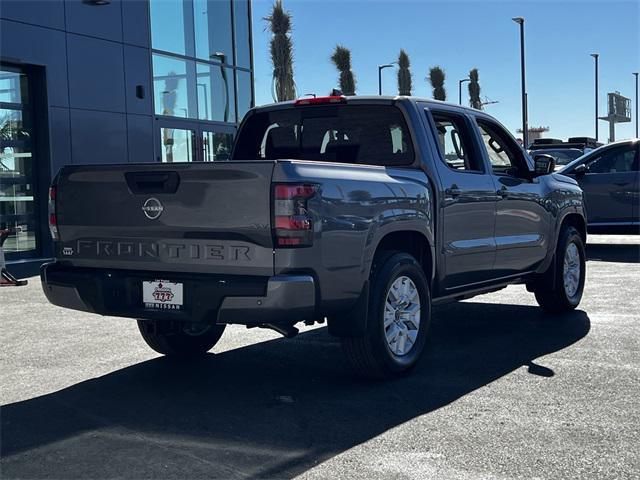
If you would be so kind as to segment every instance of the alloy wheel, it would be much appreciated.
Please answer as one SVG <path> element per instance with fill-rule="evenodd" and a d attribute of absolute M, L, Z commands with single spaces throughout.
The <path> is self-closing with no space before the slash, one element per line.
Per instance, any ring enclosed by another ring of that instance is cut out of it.
<path fill-rule="evenodd" d="M 391 352 L 398 356 L 403 356 L 409 353 L 415 344 L 420 326 L 421 310 L 420 296 L 417 288 L 413 281 L 407 276 L 400 276 L 394 280 L 387 292 L 384 309 L 384 326 L 387 343 Z"/>

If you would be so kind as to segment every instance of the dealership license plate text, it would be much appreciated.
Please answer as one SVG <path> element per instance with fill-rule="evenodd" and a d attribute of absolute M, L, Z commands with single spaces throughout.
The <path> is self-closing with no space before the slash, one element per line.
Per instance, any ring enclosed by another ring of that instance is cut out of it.
<path fill-rule="evenodd" d="M 164 280 L 156 280 L 154 281 L 143 281 L 143 301 L 145 308 L 153 309 L 180 310 L 183 305 L 183 284 Z"/>

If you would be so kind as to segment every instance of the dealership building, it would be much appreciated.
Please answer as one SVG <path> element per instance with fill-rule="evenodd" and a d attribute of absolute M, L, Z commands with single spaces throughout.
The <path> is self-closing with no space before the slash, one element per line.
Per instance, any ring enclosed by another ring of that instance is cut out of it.
<path fill-rule="evenodd" d="M 254 102 L 250 0 L 1 0 L 0 8 L 0 229 L 14 228 L 18 231 L 7 239 L 4 249 L 10 269 L 18 274 L 35 273 L 37 266 L 52 255 L 53 246 L 48 229 L 47 208 L 48 186 L 60 166 L 73 164 L 208 161 L 227 160 L 237 125 Z"/>

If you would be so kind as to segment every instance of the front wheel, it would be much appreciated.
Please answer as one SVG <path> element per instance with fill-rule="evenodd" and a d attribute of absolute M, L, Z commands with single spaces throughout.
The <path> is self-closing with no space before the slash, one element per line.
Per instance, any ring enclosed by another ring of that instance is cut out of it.
<path fill-rule="evenodd" d="M 177 327 L 161 320 L 138 320 L 138 327 L 143 338 L 150 347 L 157 352 L 173 358 L 194 358 L 205 354 L 220 340 L 226 325 L 212 325 L 192 323 L 179 324 Z"/>
<path fill-rule="evenodd" d="M 340 339 L 348 359 L 358 373 L 372 377 L 390 377 L 405 373 L 415 366 L 423 352 L 431 316 L 431 302 L 428 284 L 423 270 L 413 256 L 399 252 L 384 252 L 375 258 L 370 279 L 371 283 L 366 332 L 362 337 L 348 337 Z"/>
<path fill-rule="evenodd" d="M 566 225 L 560 232 L 554 262 L 550 267 L 549 273 L 539 287 L 535 289 L 535 296 L 538 303 L 542 308 L 550 312 L 559 313 L 571 311 L 577 307 L 582 298 L 586 275 L 586 257 L 584 241 L 576 229 Z"/>

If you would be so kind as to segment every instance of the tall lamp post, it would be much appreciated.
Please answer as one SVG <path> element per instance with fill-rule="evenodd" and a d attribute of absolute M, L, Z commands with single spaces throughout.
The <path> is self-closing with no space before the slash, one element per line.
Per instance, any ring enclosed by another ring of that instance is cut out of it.
<path fill-rule="evenodd" d="M 470 82 L 471 81 L 470 78 L 467 78 L 459 80 L 459 105 L 462 105 L 462 84 L 466 82 Z"/>
<path fill-rule="evenodd" d="M 638 116 L 638 78 L 639 72 L 634 72 L 633 74 L 635 77 L 635 137 L 637 138 L 639 137 Z"/>
<path fill-rule="evenodd" d="M 383 65 L 378 65 L 378 86 L 379 94 L 381 97 L 382 93 L 382 70 L 386 68 L 390 68 L 394 66 L 393 64 L 385 64 Z"/>
<path fill-rule="evenodd" d="M 524 148 L 528 148 L 528 121 L 527 98 L 525 79 L 525 51 L 524 28 L 525 19 L 522 17 L 516 17 L 511 19 L 520 26 L 520 39 L 521 61 L 521 81 L 522 85 L 521 89 L 522 103 L 522 118 L 523 144 Z"/>
<path fill-rule="evenodd" d="M 595 136 L 596 142 L 598 139 L 598 63 L 599 55 L 600 54 L 596 53 L 589 54 L 594 58 L 595 62 Z"/>

